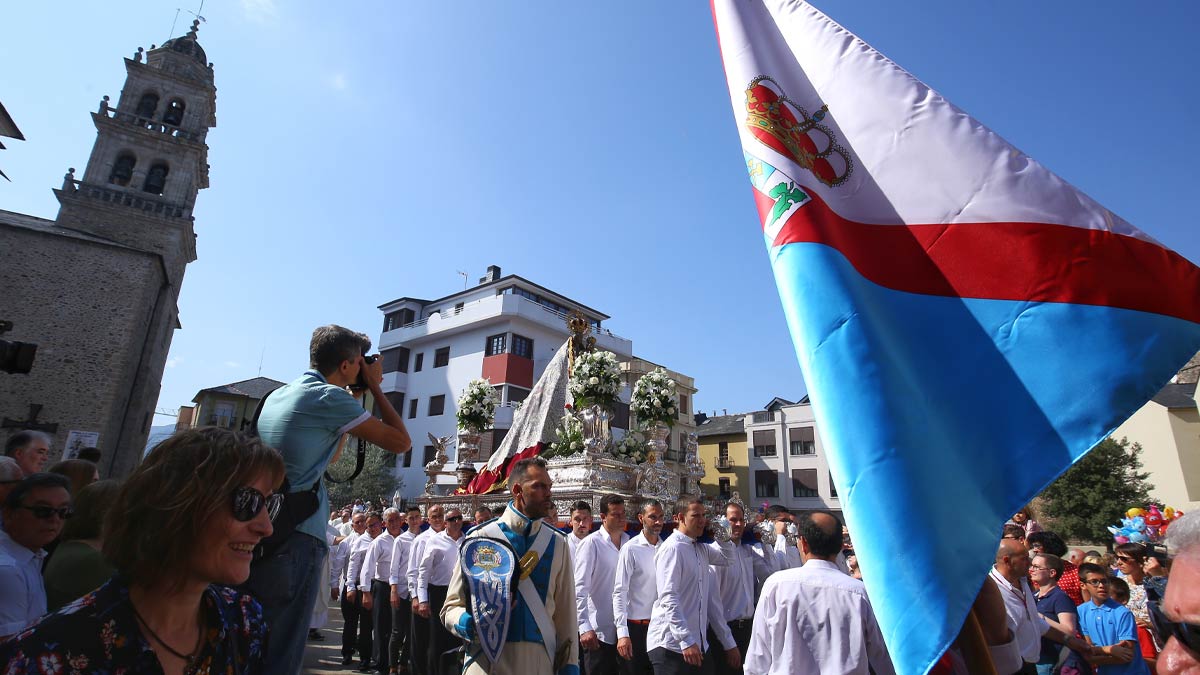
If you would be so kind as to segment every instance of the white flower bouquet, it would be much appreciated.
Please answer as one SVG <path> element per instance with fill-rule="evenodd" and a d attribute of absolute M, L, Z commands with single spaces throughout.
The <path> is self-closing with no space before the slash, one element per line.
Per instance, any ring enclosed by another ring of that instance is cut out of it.
<path fill-rule="evenodd" d="M 549 450 L 542 455 L 547 458 L 570 455 L 582 451 L 584 447 L 583 425 L 573 412 L 571 404 L 566 404 L 565 412 L 560 423 L 555 429 L 556 440 L 551 444 Z"/>
<path fill-rule="evenodd" d="M 639 431 L 630 430 L 622 439 L 614 444 L 612 450 L 613 455 L 622 460 L 636 464 L 645 461 L 647 454 L 647 447 L 645 443 L 644 435 Z"/>
<path fill-rule="evenodd" d="M 487 379 L 476 379 L 469 382 L 463 392 L 457 400 L 457 408 L 456 415 L 458 427 L 464 431 L 474 433 L 481 433 L 492 426 L 496 407 L 500 402 L 500 396 Z"/>
<path fill-rule="evenodd" d="M 608 351 L 585 352 L 577 356 L 569 380 L 568 389 L 573 398 L 575 407 L 579 410 L 594 403 L 606 408 L 610 406 L 617 400 L 621 384 L 620 380 L 621 372 L 616 355 Z"/>
<path fill-rule="evenodd" d="M 646 424 L 661 422 L 672 427 L 678 415 L 676 382 L 670 378 L 665 369 L 660 367 L 638 379 L 634 386 L 630 403 L 630 410 L 639 423 Z"/>

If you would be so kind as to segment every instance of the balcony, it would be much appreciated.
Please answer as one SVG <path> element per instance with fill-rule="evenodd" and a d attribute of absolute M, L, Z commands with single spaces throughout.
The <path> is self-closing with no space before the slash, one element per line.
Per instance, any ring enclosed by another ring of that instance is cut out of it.
<path fill-rule="evenodd" d="M 116 109 L 105 106 L 96 114 L 100 117 L 110 119 L 120 123 L 131 125 L 167 137 L 194 143 L 203 143 L 207 132 L 193 132 L 185 130 L 173 125 L 147 118 L 139 117 L 131 113 L 117 111 Z"/>
<path fill-rule="evenodd" d="M 729 457 L 717 457 L 714 464 L 717 469 L 722 469 L 727 470 L 732 468 L 732 464 Z"/>
<path fill-rule="evenodd" d="M 382 390 L 386 393 L 398 392 L 402 393 L 406 393 L 407 383 L 407 373 L 398 371 L 392 371 L 383 374 L 381 385 Z"/>
<path fill-rule="evenodd" d="M 80 196 L 118 206 L 128 207 L 146 213 L 171 218 L 184 218 L 188 214 L 184 208 L 166 201 L 159 196 L 126 188 L 104 186 L 77 180 L 65 180 L 61 194 Z"/>
<path fill-rule="evenodd" d="M 224 415 L 215 415 L 208 415 L 207 425 L 225 429 L 235 429 L 236 417 Z"/>
<path fill-rule="evenodd" d="M 753 418 L 752 423 L 756 424 L 760 423 L 773 422 L 776 420 L 775 411 L 762 411 L 753 413 Z"/>

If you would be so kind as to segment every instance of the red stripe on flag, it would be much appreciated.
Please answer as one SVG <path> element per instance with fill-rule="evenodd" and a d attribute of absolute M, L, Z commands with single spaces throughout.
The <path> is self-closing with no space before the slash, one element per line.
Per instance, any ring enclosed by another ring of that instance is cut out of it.
<path fill-rule="evenodd" d="M 1096 305 L 1155 313 L 1200 323 L 1200 269 L 1179 254 L 1147 241 L 1111 232 L 1052 224 L 1005 222 L 901 225 L 878 225 L 855 222 L 838 215 L 814 191 L 804 188 L 813 200 L 797 210 L 782 227 L 772 246 L 803 242 L 827 245 L 842 253 L 862 276 L 879 285 L 894 290 L 935 296 Z M 753 191 L 762 222 L 766 223 L 775 200 L 757 190 Z"/>

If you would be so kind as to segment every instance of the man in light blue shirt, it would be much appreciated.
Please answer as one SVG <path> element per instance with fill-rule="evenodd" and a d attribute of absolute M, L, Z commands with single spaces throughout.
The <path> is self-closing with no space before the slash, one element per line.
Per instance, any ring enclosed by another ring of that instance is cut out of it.
<path fill-rule="evenodd" d="M 319 504 L 279 545 L 254 564 L 246 588 L 263 604 L 264 616 L 271 627 L 271 648 L 266 656 L 265 671 L 272 673 L 298 673 L 302 663 L 309 615 L 321 583 L 322 561 L 328 549 L 325 538 L 325 514 L 329 512 L 328 496 L 321 478 L 327 466 L 334 460 L 346 432 L 395 454 L 410 451 L 412 443 L 400 416 L 381 391 L 382 363 L 376 357 L 369 363 L 365 357 L 372 344 L 367 336 L 333 324 L 315 329 L 310 345 L 310 369 L 294 381 L 272 392 L 263 404 L 257 427 L 260 438 L 283 455 L 290 494 L 315 490 Z M 374 418 L 347 388 L 357 384 L 370 391 L 382 417 Z"/>
<path fill-rule="evenodd" d="M 0 533 L 0 641 L 19 633 L 47 612 L 47 601 L 41 570 L 46 553 L 42 548 L 59 536 L 70 510 L 69 483 L 65 477 L 57 474 L 37 473 L 25 478 L 12 489 L 3 504 L 4 525 Z"/>

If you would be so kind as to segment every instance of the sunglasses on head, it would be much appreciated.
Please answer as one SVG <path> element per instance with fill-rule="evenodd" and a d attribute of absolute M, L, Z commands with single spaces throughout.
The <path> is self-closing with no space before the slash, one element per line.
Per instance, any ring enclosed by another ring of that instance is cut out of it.
<path fill-rule="evenodd" d="M 284 494 L 273 494 L 269 497 L 264 495 L 255 488 L 247 487 L 242 487 L 235 490 L 233 494 L 233 515 L 238 521 L 245 522 L 255 519 L 265 506 L 269 518 L 273 521 L 280 511 L 284 498 Z"/>
<path fill-rule="evenodd" d="M 1200 626 L 1183 622 L 1177 622 L 1169 620 L 1156 602 L 1147 603 L 1152 625 L 1164 641 L 1172 637 L 1194 652 L 1200 652 Z"/>
<path fill-rule="evenodd" d="M 73 514 L 72 508 L 68 507 L 56 508 L 42 505 L 32 506 L 20 505 L 18 508 L 30 511 L 36 518 L 47 520 L 55 515 L 64 520 L 69 519 Z"/>

